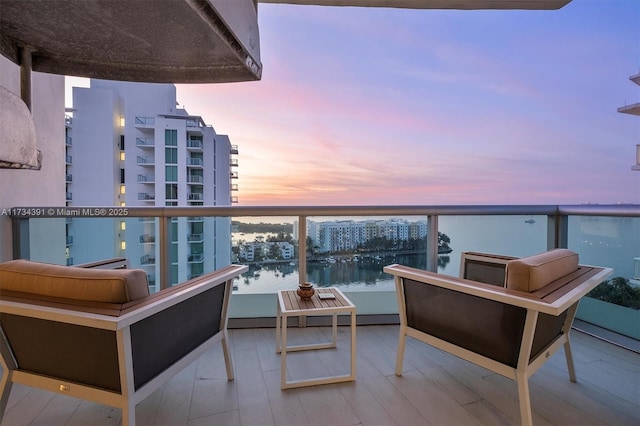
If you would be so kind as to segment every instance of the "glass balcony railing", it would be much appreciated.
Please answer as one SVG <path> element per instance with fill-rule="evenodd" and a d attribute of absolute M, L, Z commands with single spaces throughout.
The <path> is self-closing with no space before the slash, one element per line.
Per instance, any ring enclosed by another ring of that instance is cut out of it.
<path fill-rule="evenodd" d="M 338 286 L 357 304 L 359 314 L 388 320 L 397 314 L 393 279 L 382 272 L 383 265 L 398 263 L 455 276 L 459 275 L 461 252 L 476 251 L 516 256 L 527 256 L 558 247 L 565 247 L 578 252 L 581 263 L 609 267 L 615 271 L 611 278 L 581 302 L 577 319 L 640 341 L 640 237 L 640 205 L 597 206 L 418 206 L 379 207 L 371 206 L 337 207 L 151 207 L 119 208 L 47 207 L 38 209 L 38 214 L 21 213 L 29 209 L 14 209 L 14 253 L 19 257 L 50 261 L 58 252 L 80 264 L 118 255 L 129 258 L 133 267 L 142 267 L 153 279 L 152 290 L 159 290 L 197 275 L 195 266 L 204 273 L 232 263 L 247 263 L 250 270 L 234 282 L 231 317 L 259 318 L 275 316 L 275 294 L 279 289 L 292 288 L 305 281 L 321 286 Z M 50 232 L 60 226 L 62 239 L 29 238 L 29 234 L 40 235 L 43 228 Z M 73 227 L 65 228 L 65 218 L 73 217 Z M 72 238 L 73 245 L 66 244 L 65 235 Z"/>

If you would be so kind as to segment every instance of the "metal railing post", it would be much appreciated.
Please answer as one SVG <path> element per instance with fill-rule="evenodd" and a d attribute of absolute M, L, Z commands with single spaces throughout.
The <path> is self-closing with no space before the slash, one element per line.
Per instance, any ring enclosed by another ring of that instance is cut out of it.
<path fill-rule="evenodd" d="M 298 255 L 299 267 L 299 283 L 302 284 L 307 281 L 307 269 L 306 260 L 307 246 L 306 242 L 307 234 L 307 229 L 306 216 L 299 216 L 298 229 L 298 243 L 299 251 Z"/>
<path fill-rule="evenodd" d="M 437 272 L 438 258 L 438 220 L 439 216 L 435 215 L 429 215 L 427 218 L 427 247 L 426 254 L 427 258 L 426 267 L 427 270 L 433 272 Z"/>
<path fill-rule="evenodd" d="M 157 245 L 159 253 L 159 260 L 160 264 L 159 271 L 160 276 L 159 279 L 159 290 L 167 288 L 171 286 L 169 282 L 170 276 L 170 264 L 171 232 L 171 217 L 158 217 L 158 224 L 159 228 L 158 233 L 158 241 Z"/>

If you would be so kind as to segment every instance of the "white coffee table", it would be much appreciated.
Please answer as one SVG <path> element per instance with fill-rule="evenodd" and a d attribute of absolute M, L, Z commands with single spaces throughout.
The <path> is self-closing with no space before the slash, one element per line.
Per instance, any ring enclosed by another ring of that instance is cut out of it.
<path fill-rule="evenodd" d="M 276 322 L 276 352 L 281 354 L 281 390 L 292 388 L 350 381 L 354 381 L 356 372 L 356 307 L 338 288 L 318 288 L 312 298 L 308 300 L 303 300 L 297 295 L 295 290 L 278 290 L 278 298 Z M 351 358 L 350 373 L 345 375 L 321 377 L 312 379 L 286 381 L 286 360 L 287 352 L 318 349 L 337 348 L 337 318 L 338 314 L 350 314 L 351 318 L 350 326 L 351 330 Z M 287 329 L 288 317 L 313 316 L 319 315 L 332 315 L 332 342 L 292 346 L 287 346 Z M 318 294 L 329 293 L 334 295 L 336 299 L 320 299 Z"/>

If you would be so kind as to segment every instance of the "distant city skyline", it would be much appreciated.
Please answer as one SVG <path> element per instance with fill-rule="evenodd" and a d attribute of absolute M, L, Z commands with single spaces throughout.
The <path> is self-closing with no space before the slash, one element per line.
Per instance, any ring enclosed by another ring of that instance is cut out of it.
<path fill-rule="evenodd" d="M 640 203 L 640 173 L 631 171 L 640 137 L 640 118 L 616 112 L 619 106 L 640 102 L 640 88 L 628 78 L 640 72 L 640 0 L 574 0 L 558 11 L 462 11 L 324 7 L 258 4 L 263 78 L 259 82 L 201 85 L 176 85 L 179 104 L 196 112 L 240 147 L 238 205 L 339 205 Z"/>

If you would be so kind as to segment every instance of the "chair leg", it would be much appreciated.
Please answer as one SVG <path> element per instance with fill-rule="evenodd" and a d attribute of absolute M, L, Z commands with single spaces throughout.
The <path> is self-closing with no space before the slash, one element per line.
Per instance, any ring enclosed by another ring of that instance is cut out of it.
<path fill-rule="evenodd" d="M 125 405 L 122 409 L 122 426 L 135 426 L 135 404 L 131 403 L 132 402 L 127 401 Z"/>
<path fill-rule="evenodd" d="M 521 424 L 524 426 L 533 426 L 531 405 L 530 400 L 530 396 L 528 383 L 528 379 L 525 374 L 516 374 L 516 380 L 518 388 L 519 401 L 521 420 Z"/>
<path fill-rule="evenodd" d="M 401 329 L 399 335 L 398 347 L 397 352 L 396 365 L 395 372 L 396 376 L 401 376 L 402 374 L 403 362 L 404 354 L 406 339 L 406 335 L 404 331 L 401 326 Z"/>
<path fill-rule="evenodd" d="M 0 382 L 0 421 L 2 421 L 7 406 L 10 393 L 12 388 L 11 373 L 7 368 L 3 368 L 2 378 Z"/>
<path fill-rule="evenodd" d="M 228 380 L 230 381 L 234 380 L 234 370 L 232 356 L 231 358 L 229 347 L 229 338 L 228 333 L 226 329 L 223 330 L 222 346 L 225 364 L 227 376 Z"/>
<path fill-rule="evenodd" d="M 570 344 L 570 339 L 567 334 L 566 341 L 564 344 L 564 349 L 567 365 L 570 381 L 575 383 L 577 381 L 576 378 L 575 367 L 573 362 L 571 345 Z"/>

